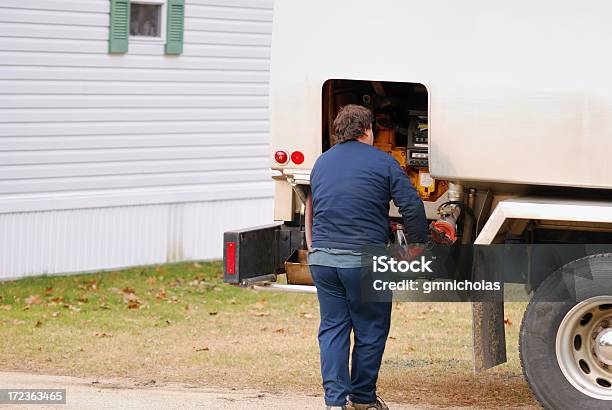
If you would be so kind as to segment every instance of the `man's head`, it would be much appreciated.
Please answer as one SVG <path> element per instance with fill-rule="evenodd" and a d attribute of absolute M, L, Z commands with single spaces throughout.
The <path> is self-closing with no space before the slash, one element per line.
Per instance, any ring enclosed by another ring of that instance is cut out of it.
<path fill-rule="evenodd" d="M 367 108 L 357 105 L 346 105 L 340 109 L 333 123 L 332 145 L 351 140 L 357 140 L 367 144 L 372 145 L 374 140 L 372 128 L 374 117 L 371 111 Z"/>

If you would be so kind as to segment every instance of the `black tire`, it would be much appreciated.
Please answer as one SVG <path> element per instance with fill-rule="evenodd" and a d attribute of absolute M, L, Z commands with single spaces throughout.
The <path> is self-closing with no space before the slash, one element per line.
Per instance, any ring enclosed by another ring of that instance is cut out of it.
<path fill-rule="evenodd" d="M 562 372 L 557 359 L 556 344 L 557 332 L 563 319 L 572 308 L 581 302 L 597 296 L 611 296 L 608 303 L 612 303 L 612 254 L 601 254 L 578 259 L 564 266 L 547 278 L 536 291 L 527 308 L 521 325 L 519 342 L 521 363 L 524 375 L 537 399 L 546 409 L 612 409 L 612 400 L 603 400 L 591 397 L 575 388 Z"/>

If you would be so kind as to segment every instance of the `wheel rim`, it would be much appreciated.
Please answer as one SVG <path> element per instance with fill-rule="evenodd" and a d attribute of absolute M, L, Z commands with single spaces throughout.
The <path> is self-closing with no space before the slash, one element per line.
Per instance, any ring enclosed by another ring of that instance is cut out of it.
<path fill-rule="evenodd" d="M 557 332 L 556 343 L 556 351 L 557 361 L 564 376 L 578 390 L 591 397 L 602 400 L 612 400 L 612 296 L 597 296 L 583 301 L 574 306 L 564 317 Z"/>

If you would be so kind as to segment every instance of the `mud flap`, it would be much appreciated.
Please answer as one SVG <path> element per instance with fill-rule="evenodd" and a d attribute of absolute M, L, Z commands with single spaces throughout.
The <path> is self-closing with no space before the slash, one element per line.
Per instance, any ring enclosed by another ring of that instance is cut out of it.
<path fill-rule="evenodd" d="M 502 292 L 501 297 L 487 298 L 472 301 L 472 324 L 473 346 L 473 358 L 474 372 L 478 373 L 503 363 L 507 361 L 506 350 L 504 320 L 504 301 Z M 472 275 L 472 281 L 493 280 L 493 276 L 502 276 L 501 273 L 491 272 L 486 269 L 496 264 L 487 263 L 484 251 L 485 247 L 475 245 Z M 503 284 L 503 277 L 495 278 Z M 487 257 L 492 256 L 487 252 Z"/>

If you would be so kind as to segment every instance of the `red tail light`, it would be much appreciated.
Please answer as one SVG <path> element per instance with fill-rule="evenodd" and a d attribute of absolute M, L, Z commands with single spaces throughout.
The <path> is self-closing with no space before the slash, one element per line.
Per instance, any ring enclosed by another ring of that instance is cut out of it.
<path fill-rule="evenodd" d="M 291 155 L 291 159 L 294 164 L 299 165 L 303 163 L 304 161 L 304 154 L 299 151 L 294 151 Z"/>
<path fill-rule="evenodd" d="M 282 165 L 287 163 L 288 161 L 288 156 L 286 152 L 282 151 L 276 151 L 274 155 L 275 160 L 277 163 Z"/>
<path fill-rule="evenodd" d="M 235 274 L 235 253 L 236 243 L 234 242 L 226 242 L 226 252 L 225 265 L 225 269 L 228 274 Z"/>

